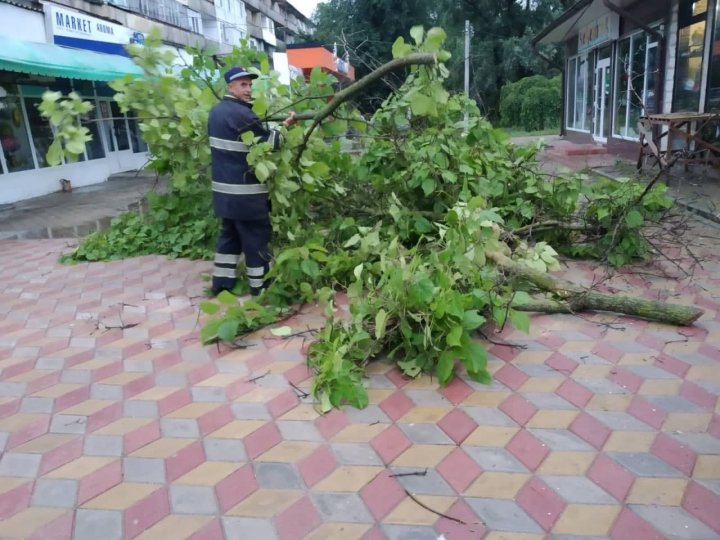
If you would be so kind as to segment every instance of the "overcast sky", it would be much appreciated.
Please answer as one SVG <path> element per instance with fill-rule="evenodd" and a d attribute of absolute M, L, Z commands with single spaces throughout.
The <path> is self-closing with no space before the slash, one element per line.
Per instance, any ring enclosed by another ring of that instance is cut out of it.
<path fill-rule="evenodd" d="M 290 0 L 291 5 L 292 4 L 300 11 L 308 17 L 311 17 L 313 11 L 316 5 L 324 0 Z"/>

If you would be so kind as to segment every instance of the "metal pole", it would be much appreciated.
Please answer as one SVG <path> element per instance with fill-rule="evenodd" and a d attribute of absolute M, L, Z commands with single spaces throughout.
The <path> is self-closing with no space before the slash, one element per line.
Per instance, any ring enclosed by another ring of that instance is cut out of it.
<path fill-rule="evenodd" d="M 465 37 L 464 60 L 464 91 L 465 95 L 469 100 L 469 87 L 470 75 L 469 71 L 470 43 L 470 21 L 466 19 L 465 24 Z M 467 130 L 468 124 L 468 112 L 466 110 L 464 117 L 464 121 Z"/>

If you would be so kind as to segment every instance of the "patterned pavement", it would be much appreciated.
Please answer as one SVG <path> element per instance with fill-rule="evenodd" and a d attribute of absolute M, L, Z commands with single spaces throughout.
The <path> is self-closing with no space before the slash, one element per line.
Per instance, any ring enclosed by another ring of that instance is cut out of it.
<path fill-rule="evenodd" d="M 608 290 L 702 306 L 707 312 L 694 327 L 677 328 L 608 315 L 534 316 L 530 335 L 507 331 L 497 337 L 522 347 L 492 346 L 491 366 L 496 382 L 488 387 L 459 379 L 443 390 L 427 377 L 408 382 L 389 364 L 373 364 L 369 381 L 371 405 L 363 411 L 347 409 L 321 416 L 303 393 L 311 384 L 304 362 L 304 339 L 283 340 L 266 333 L 248 339 L 246 348 L 234 350 L 200 346 L 197 308 L 210 263 L 149 257 L 68 267 L 55 262 L 67 243 L 59 240 L 0 241 L 0 538 L 107 540 L 116 538 L 275 539 L 479 539 L 608 538 L 635 540 L 670 538 L 700 540 L 720 537 L 720 239 L 702 240 L 700 230 L 694 236 L 696 251 L 705 261 L 691 279 L 673 280 L 660 277 L 660 264 L 634 275 L 620 274 L 601 286 Z M 589 285 L 601 274 L 587 263 L 571 263 L 564 276 Z M 317 326 L 317 317 L 310 312 L 289 321 L 298 331 Z"/>

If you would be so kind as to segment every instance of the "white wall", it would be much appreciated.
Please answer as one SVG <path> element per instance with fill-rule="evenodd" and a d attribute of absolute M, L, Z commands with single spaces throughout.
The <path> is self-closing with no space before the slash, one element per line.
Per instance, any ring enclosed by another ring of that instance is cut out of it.
<path fill-rule="evenodd" d="M 0 37 L 8 37 L 27 41 L 44 43 L 46 42 L 45 19 L 44 14 L 17 7 L 6 3 L 0 3 L 0 32 Z"/>

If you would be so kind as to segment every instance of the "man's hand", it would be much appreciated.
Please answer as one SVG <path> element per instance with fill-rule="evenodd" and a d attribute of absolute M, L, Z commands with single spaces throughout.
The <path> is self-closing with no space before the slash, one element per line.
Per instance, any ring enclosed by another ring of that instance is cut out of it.
<path fill-rule="evenodd" d="M 294 111 L 291 111 L 288 116 L 283 122 L 283 127 L 287 128 L 297 123 L 297 120 L 296 115 Z"/>

